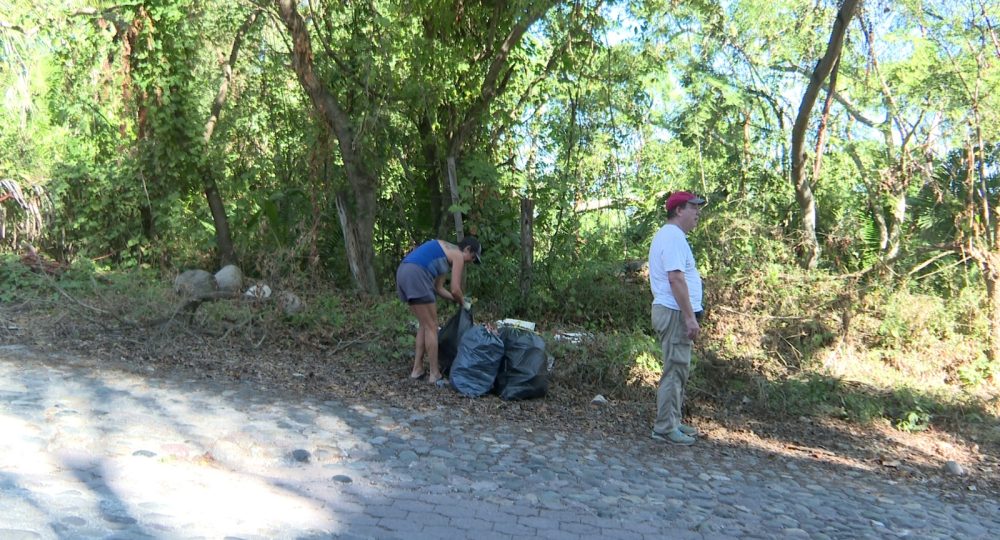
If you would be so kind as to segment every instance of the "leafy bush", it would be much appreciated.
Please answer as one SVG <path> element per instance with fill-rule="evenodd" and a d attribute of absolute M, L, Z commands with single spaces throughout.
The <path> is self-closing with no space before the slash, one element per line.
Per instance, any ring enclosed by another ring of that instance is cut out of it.
<path fill-rule="evenodd" d="M 18 256 L 13 254 L 0 254 L 0 302 L 7 303 L 26 300 L 35 296 L 42 285 L 41 277 L 31 271 L 32 270 L 23 264 Z"/>
<path fill-rule="evenodd" d="M 659 347 L 654 339 L 638 331 L 589 334 L 578 343 L 557 339 L 552 335 L 545 335 L 548 350 L 555 360 L 555 371 L 558 384 L 562 384 L 591 393 L 600 393 L 612 399 L 631 400 L 644 400 L 650 398 L 662 369 Z"/>
<path fill-rule="evenodd" d="M 944 300 L 933 296 L 912 293 L 905 289 L 874 294 L 867 304 L 873 311 L 873 316 L 881 322 L 877 330 L 878 341 L 872 345 L 897 350 L 911 350 L 924 347 L 929 343 L 948 339 L 953 334 L 951 321 Z"/>

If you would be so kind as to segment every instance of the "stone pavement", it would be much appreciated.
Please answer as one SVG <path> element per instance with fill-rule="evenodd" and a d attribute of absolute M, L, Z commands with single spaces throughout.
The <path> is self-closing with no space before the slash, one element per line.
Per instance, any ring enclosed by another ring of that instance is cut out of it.
<path fill-rule="evenodd" d="M 0 539 L 156 538 L 303 539 L 348 538 L 603 538 L 995 538 L 1000 530 L 1000 502 L 974 493 L 957 502 L 915 485 L 893 484 L 862 471 L 845 468 L 835 473 L 792 458 L 774 458 L 738 449 L 718 449 L 709 441 L 678 448 L 649 440 L 643 433 L 630 440 L 594 440 L 556 426 L 544 431 L 509 425 L 485 425 L 452 410 L 411 411 L 370 404 L 286 399 L 242 383 L 197 380 L 174 376 L 138 377 L 77 358 L 44 356 L 15 345 L 0 346 Z"/>

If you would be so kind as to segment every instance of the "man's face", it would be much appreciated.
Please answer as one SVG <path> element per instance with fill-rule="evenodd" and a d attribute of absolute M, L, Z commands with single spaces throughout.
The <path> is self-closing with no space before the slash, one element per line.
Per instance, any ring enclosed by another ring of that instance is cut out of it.
<path fill-rule="evenodd" d="M 698 222 L 702 206 L 690 203 L 686 203 L 676 210 L 676 224 L 686 233 L 694 229 Z"/>

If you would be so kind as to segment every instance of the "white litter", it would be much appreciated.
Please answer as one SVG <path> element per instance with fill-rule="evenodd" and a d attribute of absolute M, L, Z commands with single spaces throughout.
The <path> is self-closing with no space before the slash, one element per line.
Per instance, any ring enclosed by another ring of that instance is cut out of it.
<path fill-rule="evenodd" d="M 497 321 L 497 326 L 500 327 L 506 326 L 519 328 L 531 331 L 535 331 L 536 323 L 532 322 L 508 318 L 503 320 Z"/>

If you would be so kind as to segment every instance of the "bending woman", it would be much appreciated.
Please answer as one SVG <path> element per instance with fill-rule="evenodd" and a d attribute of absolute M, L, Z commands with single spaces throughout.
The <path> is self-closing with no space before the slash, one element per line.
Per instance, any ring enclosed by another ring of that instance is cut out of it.
<path fill-rule="evenodd" d="M 475 237 L 466 237 L 457 245 L 441 240 L 430 240 L 411 251 L 402 261 L 397 270 L 396 279 L 399 298 L 406 303 L 419 322 L 414 360 L 410 378 L 419 379 L 427 372 L 424 368 L 422 357 L 426 356 L 430 371 L 428 377 L 429 382 L 434 383 L 442 378 L 438 358 L 438 322 L 435 294 L 460 305 L 465 302 L 461 285 L 464 268 L 467 262 L 480 263 L 481 245 Z M 444 281 L 450 274 L 450 290 L 444 288 Z"/>

